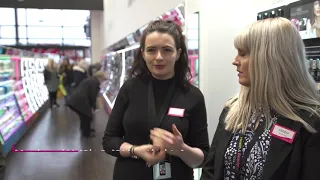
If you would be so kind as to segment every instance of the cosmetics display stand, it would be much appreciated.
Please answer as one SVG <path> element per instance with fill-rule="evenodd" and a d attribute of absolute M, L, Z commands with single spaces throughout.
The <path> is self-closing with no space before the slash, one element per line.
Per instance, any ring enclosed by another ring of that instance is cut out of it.
<path fill-rule="evenodd" d="M 46 103 L 48 99 L 48 91 L 44 84 L 43 70 L 48 60 L 46 57 L 41 57 L 38 55 L 33 55 L 36 57 L 24 57 L 23 55 L 25 52 L 4 47 L 0 47 L 2 53 L 0 56 L 0 141 L 3 147 L 3 152 L 6 156 L 11 150 L 13 145 L 14 145 L 18 142 L 31 126 L 34 121 L 45 108 Z"/>

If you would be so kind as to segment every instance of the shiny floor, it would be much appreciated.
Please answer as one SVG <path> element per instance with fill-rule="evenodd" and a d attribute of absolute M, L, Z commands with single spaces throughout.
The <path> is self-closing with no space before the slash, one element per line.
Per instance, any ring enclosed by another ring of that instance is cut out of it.
<path fill-rule="evenodd" d="M 115 159 L 102 151 L 102 145 L 101 143 L 104 130 L 108 119 L 107 115 L 103 109 L 97 112 L 93 126 L 96 130 L 96 137 L 87 139 L 87 138 L 82 137 L 79 131 L 79 123 L 78 116 L 71 110 L 60 103 L 62 105 L 58 108 L 50 109 L 39 119 L 22 139 L 18 142 L 16 149 L 23 150 L 56 150 L 69 149 L 84 150 L 79 152 L 74 152 L 62 153 L 58 152 L 50 153 L 45 152 L 45 153 L 40 152 L 10 153 L 7 157 L 7 167 L 5 175 L 5 180 L 78 180 L 112 180 L 113 167 Z"/>

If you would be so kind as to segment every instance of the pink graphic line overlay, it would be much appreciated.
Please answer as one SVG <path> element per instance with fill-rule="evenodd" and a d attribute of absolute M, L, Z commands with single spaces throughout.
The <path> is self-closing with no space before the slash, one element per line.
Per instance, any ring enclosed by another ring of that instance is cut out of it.
<path fill-rule="evenodd" d="M 19 150 L 15 149 L 15 147 L 13 144 L 12 148 L 12 152 L 66 152 L 64 153 L 69 152 L 79 152 L 79 150 Z"/>

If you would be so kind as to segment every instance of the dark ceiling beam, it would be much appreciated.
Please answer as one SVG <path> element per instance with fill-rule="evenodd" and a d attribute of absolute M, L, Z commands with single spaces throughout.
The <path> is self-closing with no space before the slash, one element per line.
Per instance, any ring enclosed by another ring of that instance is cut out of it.
<path fill-rule="evenodd" d="M 22 0 L 0 0 L 0 7 L 22 8 L 28 8 L 49 9 L 69 9 L 88 10 L 103 10 L 103 0 Z"/>

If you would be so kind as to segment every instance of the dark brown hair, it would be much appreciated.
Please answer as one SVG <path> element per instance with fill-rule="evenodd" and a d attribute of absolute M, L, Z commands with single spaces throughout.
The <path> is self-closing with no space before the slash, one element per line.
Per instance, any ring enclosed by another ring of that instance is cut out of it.
<path fill-rule="evenodd" d="M 144 31 L 141 37 L 140 44 L 140 48 L 139 48 L 132 66 L 131 73 L 130 72 L 131 77 L 142 77 L 150 75 L 150 72 L 148 68 L 144 59 L 143 58 L 141 50 L 144 50 L 145 46 L 146 37 L 150 34 L 154 32 L 165 33 L 170 35 L 173 37 L 175 44 L 177 50 L 181 49 L 181 53 L 179 59 L 176 61 L 174 69 L 175 73 L 175 78 L 177 85 L 185 90 L 189 88 L 190 83 L 189 81 L 191 77 L 190 69 L 188 65 L 188 54 L 186 46 L 185 39 L 184 35 L 183 35 L 181 27 L 176 24 L 172 21 L 156 20 L 149 24 L 147 28 Z"/>

